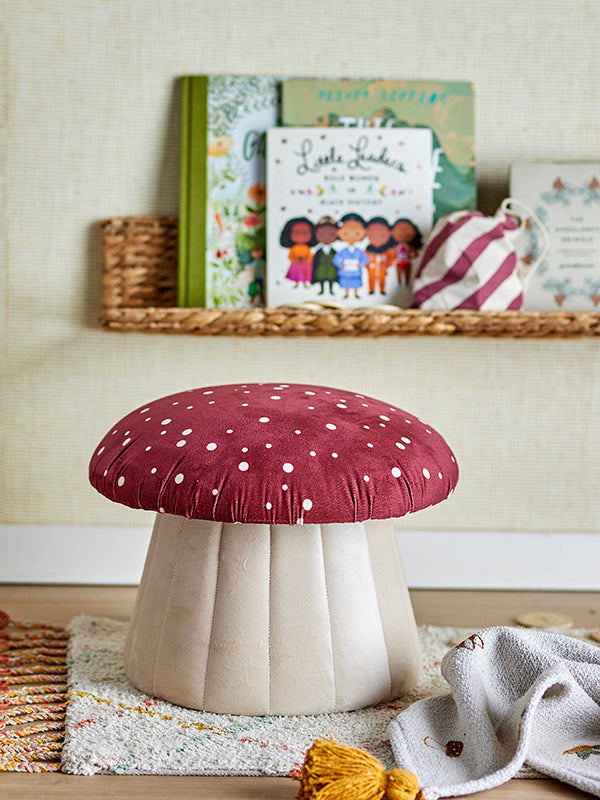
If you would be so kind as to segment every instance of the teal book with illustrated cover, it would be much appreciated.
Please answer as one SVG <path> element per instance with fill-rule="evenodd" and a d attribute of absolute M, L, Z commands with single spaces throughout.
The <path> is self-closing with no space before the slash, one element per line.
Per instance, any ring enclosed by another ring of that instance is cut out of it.
<path fill-rule="evenodd" d="M 267 192 L 269 199 L 267 222 L 267 302 L 271 306 L 319 301 L 334 302 L 350 308 L 386 304 L 409 307 L 413 266 L 432 225 L 433 208 L 432 135 L 428 128 L 351 129 L 335 128 L 280 128 L 267 131 Z"/>
<path fill-rule="evenodd" d="M 279 80 L 268 77 L 250 77 L 227 75 L 184 76 L 181 81 L 181 134 L 178 262 L 178 305 L 182 307 L 217 307 L 238 308 L 264 304 L 266 178 L 265 173 L 265 136 L 267 129 L 278 124 L 279 108 Z"/>
<path fill-rule="evenodd" d="M 474 89 L 470 82 L 436 81 L 294 79 L 289 79 L 282 82 L 282 125 L 289 126 L 362 127 L 428 127 L 432 132 L 433 141 L 434 187 L 434 221 L 446 214 L 462 209 L 476 210 L 474 107 Z"/>

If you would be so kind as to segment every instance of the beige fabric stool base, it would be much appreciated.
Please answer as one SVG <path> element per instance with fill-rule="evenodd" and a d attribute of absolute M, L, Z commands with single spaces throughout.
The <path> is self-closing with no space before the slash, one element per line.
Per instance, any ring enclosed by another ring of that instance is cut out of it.
<path fill-rule="evenodd" d="M 417 685 L 421 670 L 421 652 L 415 623 L 391 521 L 319 525 L 253 525 L 192 520 L 160 513 L 156 521 L 125 647 L 125 668 L 131 682 L 143 691 L 182 706 L 211 712 L 251 715 L 290 715 L 352 710 L 395 698 Z"/>

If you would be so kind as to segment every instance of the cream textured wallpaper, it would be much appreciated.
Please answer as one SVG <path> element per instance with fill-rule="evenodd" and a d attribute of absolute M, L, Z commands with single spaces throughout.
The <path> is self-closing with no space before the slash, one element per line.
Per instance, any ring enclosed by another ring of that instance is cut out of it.
<path fill-rule="evenodd" d="M 429 339 L 335 340 L 207 338 L 109 334 L 97 328 L 100 299 L 99 219 L 113 215 L 177 213 L 178 159 L 178 77 L 188 73 L 221 72 L 284 75 L 460 79 L 476 82 L 476 143 L 480 208 L 491 213 L 507 192 L 509 163 L 518 160 L 600 160 L 600 3 L 577 0 L 473 0 L 465 5 L 441 0 L 356 2 L 351 0 L 174 0 L 162 3 L 140 0 L 4 0 L 1 5 L 4 31 L 2 169 L 4 174 L 3 255 L 3 522 L 13 524 L 148 525 L 148 515 L 111 504 L 87 485 L 87 464 L 96 442 L 121 415 L 151 399 L 196 385 L 243 380 L 304 381 L 334 385 L 378 396 L 425 418 L 445 435 L 458 457 L 462 478 L 452 500 L 402 523 L 415 528 L 599 532 L 600 425 L 600 344 L 596 341 L 514 341 Z"/>

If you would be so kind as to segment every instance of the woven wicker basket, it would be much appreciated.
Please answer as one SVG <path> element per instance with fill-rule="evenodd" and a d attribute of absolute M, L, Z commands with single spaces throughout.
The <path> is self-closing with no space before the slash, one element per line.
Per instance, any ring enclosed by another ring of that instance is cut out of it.
<path fill-rule="evenodd" d="M 600 335 L 600 314 L 581 311 L 526 312 L 432 311 L 396 309 L 390 306 L 359 309 L 341 309 L 315 306 L 266 308 L 262 309 L 176 308 L 177 238 L 177 217 L 115 217 L 101 222 L 103 242 L 103 307 L 100 322 L 106 330 L 126 332 L 183 333 L 202 335 L 255 336 L 259 335 L 376 337 L 393 335 L 412 336 L 434 335 L 527 338 L 569 338 Z"/>

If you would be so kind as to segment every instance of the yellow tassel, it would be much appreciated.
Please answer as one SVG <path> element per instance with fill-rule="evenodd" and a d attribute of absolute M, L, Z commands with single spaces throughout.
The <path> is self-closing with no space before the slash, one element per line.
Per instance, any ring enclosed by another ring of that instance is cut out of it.
<path fill-rule="evenodd" d="M 378 760 L 362 750 L 338 743 L 332 740 L 317 740 L 307 752 L 300 778 L 300 790 L 296 800 L 379 800 L 385 797 L 389 800 L 420 800 L 421 796 L 416 776 L 411 772 L 401 769 L 394 769 L 387 772 Z"/>

